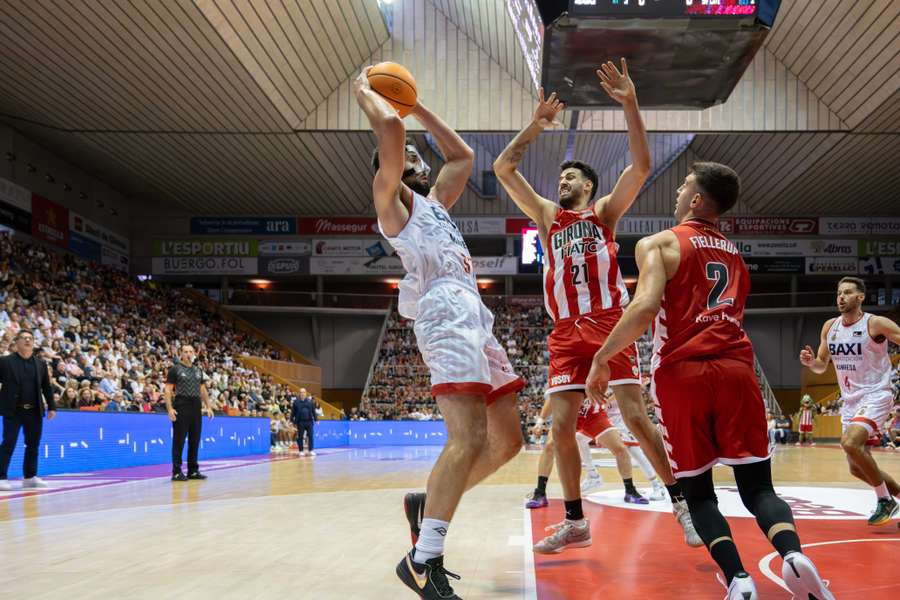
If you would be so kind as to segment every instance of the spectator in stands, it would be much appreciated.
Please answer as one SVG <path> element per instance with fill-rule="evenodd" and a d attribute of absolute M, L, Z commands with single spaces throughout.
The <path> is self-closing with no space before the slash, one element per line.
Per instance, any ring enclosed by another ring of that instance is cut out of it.
<path fill-rule="evenodd" d="M 769 411 L 766 411 L 766 417 L 768 430 L 768 434 L 770 443 L 775 443 L 775 433 L 776 421 L 773 414 Z"/>
<path fill-rule="evenodd" d="M 787 415 L 782 415 L 776 420 L 775 429 L 775 439 L 777 443 L 786 444 L 790 442 L 791 436 L 792 423 L 791 418 Z"/>
<path fill-rule="evenodd" d="M 103 410 L 107 412 L 118 412 L 123 410 L 122 403 L 122 396 L 121 392 L 115 392 L 113 396 L 106 404 Z"/>

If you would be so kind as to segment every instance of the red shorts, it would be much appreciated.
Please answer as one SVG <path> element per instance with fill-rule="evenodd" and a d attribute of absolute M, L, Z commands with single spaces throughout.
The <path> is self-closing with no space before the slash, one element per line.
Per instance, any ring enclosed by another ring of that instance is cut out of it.
<path fill-rule="evenodd" d="M 605 411 L 601 409 L 594 412 L 593 407 L 586 416 L 579 414 L 576 425 L 576 431 L 581 433 L 593 439 L 602 433 L 610 429 L 614 429 Z"/>
<path fill-rule="evenodd" d="M 545 394 L 564 391 L 577 390 L 583 391 L 591 366 L 594 354 L 603 344 L 622 315 L 622 309 L 614 309 L 557 322 L 549 337 L 548 346 L 550 355 L 549 382 Z M 633 384 L 640 384 L 640 369 L 636 345 L 631 345 L 610 360 L 611 378 L 610 385 Z"/>
<path fill-rule="evenodd" d="M 720 462 L 730 465 L 736 465 L 763 461 L 770 457 L 773 448 L 769 443 L 764 403 L 753 366 L 743 361 L 730 358 L 717 358 L 708 360 L 684 360 L 658 367 L 652 375 L 651 390 L 656 406 L 670 463 L 676 477 L 689 477 L 701 474 Z"/>
<path fill-rule="evenodd" d="M 799 425 L 799 432 L 802 433 L 812 433 L 813 431 L 813 425 L 811 424 L 803 424 Z"/>

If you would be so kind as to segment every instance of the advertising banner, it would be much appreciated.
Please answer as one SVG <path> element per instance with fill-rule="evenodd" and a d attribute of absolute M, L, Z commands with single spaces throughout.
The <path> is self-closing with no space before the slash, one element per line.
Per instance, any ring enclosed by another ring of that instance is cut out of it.
<path fill-rule="evenodd" d="M 234 256 L 168 256 L 170 257 L 152 257 L 152 274 L 157 275 L 257 275 L 258 258 L 253 258 Z"/>
<path fill-rule="evenodd" d="M 750 274 L 801 274 L 804 270 L 804 258 L 800 257 L 744 257 L 745 263 Z"/>
<path fill-rule="evenodd" d="M 69 227 L 71 231 L 79 234 L 83 237 L 94 241 L 102 245 L 112 247 L 127 254 L 131 245 L 126 237 L 117 234 L 106 228 L 77 213 L 69 211 Z"/>
<path fill-rule="evenodd" d="M 857 256 L 858 243 L 854 240 L 796 239 L 733 239 L 734 244 L 738 247 L 742 255 L 756 257 L 779 256 Z"/>
<path fill-rule="evenodd" d="M 318 235 L 322 236 L 345 235 L 378 235 L 377 221 L 373 218 L 356 218 L 340 217 L 326 218 L 298 218 L 298 232 L 303 235 Z"/>
<path fill-rule="evenodd" d="M 69 233 L 69 219 L 68 210 L 37 194 L 32 194 L 32 209 L 31 232 L 32 236 L 68 249 Z"/>
<path fill-rule="evenodd" d="M 310 261 L 309 257 L 262 257 L 258 259 L 259 263 L 258 275 L 279 276 L 289 276 L 308 275 L 310 272 Z"/>
<path fill-rule="evenodd" d="M 405 272 L 399 258 L 394 256 L 368 258 L 364 257 L 335 257 L 313 256 L 310 260 L 310 274 L 317 275 L 377 274 L 388 275 L 400 275 Z M 501 257 L 472 257 L 476 275 L 508 275 L 517 273 L 517 258 L 509 256 Z"/>
<path fill-rule="evenodd" d="M 854 275 L 858 273 L 859 266 L 857 257 L 811 257 L 805 259 L 806 263 L 806 274 Z"/>
<path fill-rule="evenodd" d="M 460 231 L 464 235 L 505 235 L 506 219 L 501 217 L 452 217 L 452 219 Z"/>
<path fill-rule="evenodd" d="M 720 228 L 723 233 L 737 235 L 814 235 L 818 233 L 819 223 L 816 217 L 786 217 L 764 216 L 742 216 L 740 217 L 729 217 L 720 219 Z"/>
<path fill-rule="evenodd" d="M 859 256 L 864 257 L 874 256 L 891 257 L 900 257 L 900 240 L 881 241 L 875 240 L 859 240 Z"/>
<path fill-rule="evenodd" d="M 313 248 L 313 254 L 317 256 L 389 256 L 394 254 L 394 250 L 385 240 L 377 238 L 331 238 L 329 239 L 314 239 L 312 244 Z"/>
<path fill-rule="evenodd" d="M 669 217 L 661 216 L 659 217 L 624 217 L 619 220 L 616 229 L 616 235 L 648 235 L 656 233 L 672 227 L 676 224 L 674 217 Z"/>
<path fill-rule="evenodd" d="M 305 240 L 279 241 L 265 240 L 259 242 L 258 247 L 259 256 L 310 256 L 312 247 L 309 241 Z"/>
<path fill-rule="evenodd" d="M 860 257 L 858 266 L 860 275 L 900 274 L 900 257 L 896 256 L 870 256 L 861 258 Z"/>
<path fill-rule="evenodd" d="M 293 217 L 192 217 L 190 221 L 190 234 L 211 235 L 295 235 L 297 231 L 297 219 Z"/>
<path fill-rule="evenodd" d="M 101 245 L 97 242 L 87 238 L 78 233 L 72 232 L 69 238 L 69 249 L 75 254 L 84 258 L 97 262 L 101 262 Z"/>
<path fill-rule="evenodd" d="M 201 239 L 196 238 L 185 240 L 156 240 L 153 244 L 153 256 L 208 257 L 254 257 L 258 255 L 258 242 L 254 240 L 214 239 Z"/>
<path fill-rule="evenodd" d="M 105 246 L 101 246 L 101 263 L 127 273 L 129 272 L 129 256 L 115 249 Z"/>
<path fill-rule="evenodd" d="M 4 203 L 30 214 L 31 210 L 31 194 L 29 190 L 1 177 L 0 180 L 0 203 Z"/>
<path fill-rule="evenodd" d="M 868 236 L 876 235 L 887 236 L 900 236 L 900 217 L 821 217 L 819 221 L 820 233 L 824 235 L 845 235 Z"/>
<path fill-rule="evenodd" d="M 517 257 L 511 256 L 503 256 L 499 257 L 472 257 L 473 264 L 476 275 L 511 275 L 517 273 Z"/>

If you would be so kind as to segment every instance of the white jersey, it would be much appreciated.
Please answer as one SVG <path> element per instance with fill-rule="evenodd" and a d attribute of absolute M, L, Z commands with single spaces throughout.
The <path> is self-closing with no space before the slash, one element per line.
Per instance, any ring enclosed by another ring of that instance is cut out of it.
<path fill-rule="evenodd" d="M 442 204 L 413 192 L 413 202 L 409 220 L 396 238 L 385 235 L 379 221 L 379 228 L 398 254 L 407 273 L 399 285 L 398 312 L 407 319 L 416 319 L 418 312 L 418 301 L 438 280 L 448 280 L 460 284 L 478 295 L 478 290 L 471 257 L 462 235 Z"/>
<path fill-rule="evenodd" d="M 851 326 L 844 326 L 841 317 L 837 318 L 829 329 L 826 340 L 831 359 L 834 363 L 844 405 L 853 405 L 867 395 L 891 393 L 891 364 L 888 354 L 888 344 L 886 339 L 878 343 L 869 335 L 869 321 L 872 315 L 864 312 L 864 316 Z"/>

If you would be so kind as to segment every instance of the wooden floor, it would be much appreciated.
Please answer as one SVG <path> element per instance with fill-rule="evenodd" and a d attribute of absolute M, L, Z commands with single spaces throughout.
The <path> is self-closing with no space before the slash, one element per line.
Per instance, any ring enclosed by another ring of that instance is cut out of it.
<path fill-rule="evenodd" d="M 210 476 L 208 481 L 172 484 L 165 476 L 101 475 L 49 478 L 56 490 L 25 496 L 17 492 L 0 498 L 0 598 L 192 598 L 251 598 L 370 599 L 415 597 L 398 583 L 392 569 L 410 546 L 400 501 L 404 492 L 421 488 L 439 449 L 427 447 L 324 450 L 315 460 L 275 454 L 278 460 L 214 461 L 203 464 Z M 590 567 L 602 576 L 612 558 L 598 559 L 586 549 L 560 555 L 554 563 L 535 561 L 530 542 L 541 535 L 531 527 L 561 519 L 558 505 L 532 515 L 523 510 L 523 498 L 534 485 L 538 454 L 526 451 L 465 497 L 447 537 L 447 567 L 464 578 L 453 585 L 463 599 L 511 598 L 618 597 L 614 592 L 600 596 L 561 585 L 575 570 Z M 870 567 L 893 577 L 900 565 L 900 536 L 895 523 L 877 530 L 867 527 L 858 507 L 844 506 L 831 488 L 860 488 L 867 510 L 874 508 L 874 494 L 849 476 L 842 452 L 836 448 L 780 447 L 774 461 L 777 485 L 784 486 L 796 510 L 840 520 L 841 535 L 889 546 Z M 628 555 L 660 554 L 655 532 L 631 528 L 620 536 L 613 534 L 614 515 L 624 515 L 618 491 L 621 485 L 609 455 L 597 453 L 607 485 L 594 498 L 594 547 L 629 549 Z M 695 598 L 721 598 L 712 564 L 703 554 L 678 545 L 675 552 L 688 552 L 702 574 Z M 900 476 L 900 453 L 876 453 L 883 469 Z M 627 519 L 662 519 L 660 527 L 672 528 L 669 515 L 628 512 Z M 726 487 L 733 481 L 728 468 L 716 468 L 717 482 Z M 838 590 L 845 573 L 831 566 L 832 588 Z M 675 576 L 679 571 L 678 556 L 661 557 Z M 774 583 L 769 584 L 773 599 L 791 597 Z M 763 577 L 755 567 L 761 556 L 746 557 L 756 579 Z M 880 587 L 880 597 L 896 597 L 900 590 Z M 551 497 L 560 494 L 553 475 L 549 489 Z M 638 581 L 654 575 L 636 570 L 632 578 Z M 619 597 L 658 597 L 648 592 Z M 622 581 L 615 590 L 632 585 Z"/>

